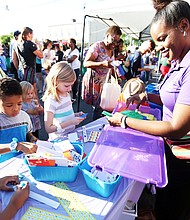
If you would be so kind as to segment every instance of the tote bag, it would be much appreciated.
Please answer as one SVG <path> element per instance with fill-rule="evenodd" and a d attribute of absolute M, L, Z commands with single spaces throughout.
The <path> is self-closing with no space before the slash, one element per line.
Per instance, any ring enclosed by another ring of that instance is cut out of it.
<path fill-rule="evenodd" d="M 115 73 L 115 78 L 113 77 L 111 77 L 111 82 L 108 82 L 109 77 L 109 73 L 108 72 L 106 79 L 106 80 L 103 86 L 101 96 L 100 107 L 105 110 L 109 111 L 113 111 L 117 103 L 117 101 L 121 93 L 121 88 L 119 84 L 118 83 L 116 74 Z"/>

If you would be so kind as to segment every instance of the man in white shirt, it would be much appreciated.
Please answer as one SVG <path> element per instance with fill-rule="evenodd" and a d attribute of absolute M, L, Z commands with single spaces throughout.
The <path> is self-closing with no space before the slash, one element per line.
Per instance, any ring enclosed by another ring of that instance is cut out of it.
<path fill-rule="evenodd" d="M 68 45 L 70 49 L 69 49 L 65 51 L 63 60 L 66 60 L 71 66 L 75 72 L 76 74 L 76 80 L 72 88 L 72 100 L 73 102 L 76 101 L 76 97 L 78 90 L 78 79 L 80 72 L 80 66 L 79 55 L 79 51 L 76 45 L 76 40 L 72 38 L 70 38 L 68 42 Z"/>
<path fill-rule="evenodd" d="M 13 60 L 13 50 L 14 46 L 17 41 L 19 36 L 21 33 L 21 32 L 17 30 L 18 31 L 15 31 L 13 35 L 14 37 L 14 38 L 10 43 L 9 53 L 10 59 L 10 63 L 11 67 L 10 70 L 13 75 L 14 73 L 15 80 L 16 78 L 19 82 L 20 80 L 18 76 L 18 72 L 14 65 Z"/>

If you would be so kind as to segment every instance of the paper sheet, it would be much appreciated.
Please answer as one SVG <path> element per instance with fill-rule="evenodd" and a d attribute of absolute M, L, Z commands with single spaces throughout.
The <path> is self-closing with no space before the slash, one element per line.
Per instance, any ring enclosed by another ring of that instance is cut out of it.
<path fill-rule="evenodd" d="M 69 217 L 58 214 L 51 212 L 40 209 L 33 207 L 29 207 L 29 208 L 26 212 L 21 219 L 22 220 L 35 220 L 33 219 L 40 220 L 45 220 L 43 219 L 50 220 L 71 220 L 71 218 Z"/>

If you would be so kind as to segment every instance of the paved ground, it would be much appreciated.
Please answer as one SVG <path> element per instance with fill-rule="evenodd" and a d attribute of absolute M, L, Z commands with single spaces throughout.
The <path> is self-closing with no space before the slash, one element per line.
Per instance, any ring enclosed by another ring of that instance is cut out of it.
<path fill-rule="evenodd" d="M 82 100 L 80 100 L 79 111 L 83 111 L 84 113 L 88 113 L 87 118 L 79 125 L 81 126 L 86 124 L 92 121 L 92 106 L 88 105 Z M 41 122 L 42 128 L 39 133 L 39 139 L 42 140 L 47 140 L 48 138 L 48 136 L 45 130 L 44 125 L 44 119 L 42 115 L 41 118 Z M 74 102 L 73 105 L 74 112 L 77 112 L 78 107 L 78 103 L 76 102 Z M 43 101 L 41 104 L 43 105 Z M 41 97 L 40 95 L 39 97 Z"/>

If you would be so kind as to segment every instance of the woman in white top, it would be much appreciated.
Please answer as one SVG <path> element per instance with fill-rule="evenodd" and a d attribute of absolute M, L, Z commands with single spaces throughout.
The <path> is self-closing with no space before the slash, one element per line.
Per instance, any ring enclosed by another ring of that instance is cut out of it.
<path fill-rule="evenodd" d="M 72 88 L 72 94 L 73 92 L 72 100 L 73 102 L 76 101 L 76 96 L 78 89 L 78 79 L 80 72 L 80 67 L 79 54 L 79 50 L 77 48 L 76 44 L 76 40 L 72 38 L 70 38 L 68 42 L 68 45 L 70 49 L 66 50 L 64 57 L 64 61 L 65 60 L 69 63 L 70 63 L 71 66 L 75 72 L 76 76 L 76 80 Z"/>
<path fill-rule="evenodd" d="M 56 51 L 52 49 L 53 45 L 53 42 L 51 40 L 47 39 L 43 42 L 43 58 L 42 63 L 46 61 L 44 60 L 50 60 L 52 62 L 56 62 L 55 52 Z"/>

